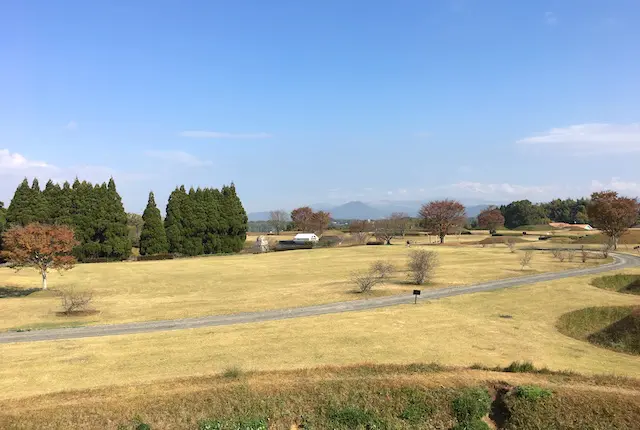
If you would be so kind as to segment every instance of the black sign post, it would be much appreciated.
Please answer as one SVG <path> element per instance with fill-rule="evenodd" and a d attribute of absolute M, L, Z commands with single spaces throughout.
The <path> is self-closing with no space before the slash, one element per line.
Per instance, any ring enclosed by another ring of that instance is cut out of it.
<path fill-rule="evenodd" d="M 417 297 L 421 294 L 421 290 L 413 290 L 413 295 L 414 293 L 415 299 L 414 304 L 417 304 Z"/>

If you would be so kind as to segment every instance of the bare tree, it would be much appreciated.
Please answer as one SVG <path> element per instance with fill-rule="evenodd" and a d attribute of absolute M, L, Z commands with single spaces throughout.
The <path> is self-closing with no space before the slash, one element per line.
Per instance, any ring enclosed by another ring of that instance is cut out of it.
<path fill-rule="evenodd" d="M 466 221 L 465 208 L 460 202 L 453 200 L 443 200 L 439 201 L 433 201 L 423 205 L 419 212 L 419 214 L 423 221 L 424 226 L 431 232 L 438 235 L 440 239 L 440 243 L 444 243 L 445 237 L 448 232 L 456 227 L 462 226 Z"/>
<path fill-rule="evenodd" d="M 411 223 L 411 219 L 407 213 L 403 212 L 395 212 L 391 214 L 389 219 L 392 220 L 395 225 L 395 229 L 397 234 L 405 238 L 406 231 L 410 229 Z"/>
<path fill-rule="evenodd" d="M 269 223 L 278 235 L 285 228 L 287 223 L 290 219 L 289 215 L 286 211 L 282 210 L 276 210 L 270 212 L 268 223 Z"/>
<path fill-rule="evenodd" d="M 528 266 L 530 267 L 534 254 L 534 250 L 528 250 L 520 257 L 521 270 L 524 270 L 524 267 Z"/>
<path fill-rule="evenodd" d="M 355 244 L 362 245 L 366 244 L 370 237 L 370 234 L 366 232 L 356 232 L 351 234 L 352 239 Z"/>
<path fill-rule="evenodd" d="M 514 239 L 512 238 L 508 238 L 505 243 L 506 245 L 509 249 L 511 253 L 515 253 L 516 251 L 516 243 Z"/>
<path fill-rule="evenodd" d="M 420 285 L 430 280 L 433 276 L 438 264 L 438 255 L 435 251 L 419 250 L 414 250 L 409 253 L 409 260 L 408 265 L 409 273 L 408 275 L 413 284 Z"/>
<path fill-rule="evenodd" d="M 358 272 L 353 272 L 351 276 L 352 282 L 356 284 L 360 292 L 364 293 L 370 291 L 373 287 L 381 282 L 380 278 L 370 271 L 362 271 Z"/>
<path fill-rule="evenodd" d="M 586 250 L 585 249 L 584 245 L 582 245 L 580 250 L 581 252 L 581 259 L 582 263 L 586 263 L 588 256 L 588 254 Z"/>
<path fill-rule="evenodd" d="M 377 240 L 391 246 L 391 241 L 395 236 L 397 231 L 395 222 L 391 219 L 383 219 L 375 221 L 375 227 L 374 234 Z"/>
<path fill-rule="evenodd" d="M 382 260 L 378 260 L 373 263 L 371 267 L 371 271 L 379 277 L 381 281 L 391 276 L 395 272 L 396 268 L 392 263 Z"/>
<path fill-rule="evenodd" d="M 566 251 L 567 259 L 569 262 L 573 262 L 575 258 L 576 252 L 574 249 L 570 249 Z"/>
<path fill-rule="evenodd" d="M 89 310 L 89 306 L 92 300 L 92 293 L 86 291 L 80 292 L 76 292 L 72 289 L 59 291 L 63 313 L 67 315 L 71 315 L 80 312 L 85 312 Z"/>
<path fill-rule="evenodd" d="M 591 202 L 587 208 L 587 212 L 590 219 L 594 226 L 603 231 L 608 237 L 613 250 L 616 250 L 619 238 L 632 226 L 637 222 L 640 207 L 637 198 L 631 198 L 619 197 L 616 191 L 604 191 L 591 194 Z"/>
<path fill-rule="evenodd" d="M 611 243 L 606 243 L 602 245 L 601 250 L 602 255 L 604 259 L 608 258 L 609 256 L 609 254 L 613 247 L 615 249 Z"/>

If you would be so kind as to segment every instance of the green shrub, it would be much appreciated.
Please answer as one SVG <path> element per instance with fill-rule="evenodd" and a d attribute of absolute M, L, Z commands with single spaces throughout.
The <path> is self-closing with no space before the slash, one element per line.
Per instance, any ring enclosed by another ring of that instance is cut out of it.
<path fill-rule="evenodd" d="M 477 420 L 489 413 L 492 401 L 491 397 L 485 388 L 471 388 L 463 391 L 458 397 L 453 400 L 453 409 L 454 415 L 459 423 L 467 423 L 471 421 Z"/>
<path fill-rule="evenodd" d="M 239 378 L 242 374 L 242 370 L 240 368 L 236 367 L 232 367 L 225 369 L 223 373 L 222 374 L 223 377 L 231 379 L 235 379 Z"/>
<path fill-rule="evenodd" d="M 416 425 L 424 421 L 434 413 L 435 408 L 432 404 L 428 403 L 424 391 L 420 389 L 407 387 L 400 391 L 407 397 L 407 403 L 402 413 L 397 417 L 413 425 Z"/>
<path fill-rule="evenodd" d="M 162 254 L 145 255 L 141 255 L 137 257 L 136 256 L 136 261 L 150 261 L 161 260 L 174 259 L 176 255 L 169 253 L 160 253 Z"/>
<path fill-rule="evenodd" d="M 472 420 L 474 421 L 460 423 L 456 424 L 451 430 L 489 430 L 491 429 L 488 424 L 481 420 Z"/>
<path fill-rule="evenodd" d="M 527 361 L 520 362 L 514 361 L 508 366 L 504 370 L 505 372 L 516 373 L 529 373 L 537 371 L 535 367 L 531 362 Z"/>
<path fill-rule="evenodd" d="M 138 423 L 135 428 L 135 430 L 151 430 L 151 426 L 145 423 Z"/>
<path fill-rule="evenodd" d="M 333 410 L 329 413 L 329 420 L 337 426 L 337 428 L 342 428 L 351 430 L 360 428 L 375 429 L 382 427 L 380 422 L 373 413 L 357 407 L 350 406 L 344 408 Z"/>
<path fill-rule="evenodd" d="M 518 386 L 515 390 L 515 395 L 518 397 L 534 401 L 543 398 L 547 398 L 552 396 L 552 391 L 547 389 L 536 386 L 528 385 Z"/>
<path fill-rule="evenodd" d="M 217 420 L 203 420 L 205 421 L 200 421 L 199 424 L 198 429 L 201 430 L 222 430 L 223 428 L 222 422 L 221 422 Z"/>

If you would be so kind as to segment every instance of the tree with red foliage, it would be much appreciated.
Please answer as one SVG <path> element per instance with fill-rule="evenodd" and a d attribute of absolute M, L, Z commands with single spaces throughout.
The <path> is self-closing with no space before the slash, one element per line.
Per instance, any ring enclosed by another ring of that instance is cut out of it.
<path fill-rule="evenodd" d="M 302 231 L 307 231 L 311 229 L 312 219 L 314 212 L 310 207 L 304 206 L 306 207 L 295 208 L 291 213 L 291 219 L 296 229 Z"/>
<path fill-rule="evenodd" d="M 494 206 L 490 206 L 481 212 L 480 213 L 477 218 L 478 220 L 478 226 L 483 229 L 488 229 L 491 234 L 495 234 L 497 229 L 504 226 L 505 219 L 500 210 Z"/>
<path fill-rule="evenodd" d="M 320 211 L 312 213 L 311 220 L 311 228 L 317 236 L 321 236 L 327 228 L 330 222 L 331 216 L 329 212 Z"/>
<path fill-rule="evenodd" d="M 47 289 L 47 270 L 54 269 L 59 271 L 72 269 L 76 260 L 71 254 L 73 248 L 79 244 L 74 237 L 74 233 L 69 227 L 62 225 L 48 225 L 34 223 L 23 226 L 17 226 L 10 229 L 3 234 L 3 248 L 2 255 L 17 271 L 24 267 L 33 267 L 42 275 L 42 290 Z"/>
<path fill-rule="evenodd" d="M 614 250 L 617 249 L 618 240 L 627 230 L 637 222 L 640 207 L 637 198 L 630 198 L 618 196 L 618 193 L 614 191 L 603 191 L 592 194 L 590 203 L 587 207 L 587 212 L 590 220 L 594 227 L 599 229 L 609 237 L 610 243 Z"/>
<path fill-rule="evenodd" d="M 465 211 L 465 207 L 459 202 L 454 200 L 444 199 L 446 200 L 433 201 L 423 205 L 418 214 L 422 219 L 424 227 L 440 237 L 440 243 L 444 243 L 446 234 L 451 230 L 457 227 L 463 226 L 466 220 Z"/>

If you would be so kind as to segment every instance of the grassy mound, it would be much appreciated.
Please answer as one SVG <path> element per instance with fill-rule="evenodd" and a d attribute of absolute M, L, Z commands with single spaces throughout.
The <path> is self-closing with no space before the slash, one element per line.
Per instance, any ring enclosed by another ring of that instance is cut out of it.
<path fill-rule="evenodd" d="M 628 353 L 640 355 L 640 308 L 635 308 L 629 315 L 597 332 L 592 334 L 588 337 L 589 341 L 612 349 Z"/>
<path fill-rule="evenodd" d="M 630 274 L 617 274 L 612 276 L 605 276 L 593 279 L 592 285 L 596 287 L 608 290 L 611 290 L 623 293 L 640 295 L 640 275 Z"/>
<path fill-rule="evenodd" d="M 436 365 L 413 364 L 409 365 L 369 365 L 274 372 L 244 373 L 232 378 L 223 375 L 172 380 L 141 385 L 66 392 L 4 402 L 0 415 L 1 429 L 151 429 L 235 430 L 300 429 L 420 429 L 425 428 L 488 429 L 483 421 L 491 419 L 501 428 L 518 429 L 568 429 L 579 428 L 632 430 L 640 419 L 640 380 L 617 381 L 609 377 L 600 382 L 588 377 L 569 374 L 515 374 L 456 368 L 442 368 Z"/>
<path fill-rule="evenodd" d="M 517 227 L 516 227 L 512 230 L 521 231 L 547 231 L 556 230 L 547 224 L 541 224 L 539 225 L 525 225 Z"/>
<path fill-rule="evenodd" d="M 600 233 L 598 234 L 587 235 L 576 239 L 575 243 L 580 244 L 603 244 L 608 243 L 609 239 L 606 235 Z M 633 229 L 628 231 L 621 236 L 618 243 L 621 244 L 636 244 L 640 243 L 640 229 Z"/>
<path fill-rule="evenodd" d="M 520 237 L 512 236 L 492 236 L 484 239 L 478 242 L 480 244 L 503 244 L 508 242 L 521 243 L 528 242 Z"/>
<path fill-rule="evenodd" d="M 558 330 L 565 335 L 616 351 L 634 354 L 640 354 L 640 310 L 631 306 L 624 307 L 594 307 L 582 309 L 562 315 L 558 321 L 557 326 Z"/>

